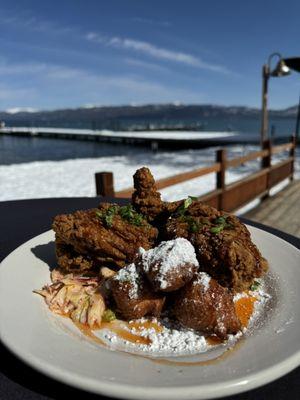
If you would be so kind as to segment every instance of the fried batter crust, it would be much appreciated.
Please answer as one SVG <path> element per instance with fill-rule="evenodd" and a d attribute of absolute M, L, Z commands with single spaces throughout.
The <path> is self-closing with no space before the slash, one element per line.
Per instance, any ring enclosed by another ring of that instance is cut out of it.
<path fill-rule="evenodd" d="M 106 226 L 105 221 L 98 217 L 96 212 L 104 212 L 113 205 L 102 203 L 98 209 L 93 209 L 82 211 L 77 211 L 72 214 L 59 215 L 55 217 L 53 224 L 53 228 L 56 234 L 56 241 L 57 245 L 56 249 L 59 265 L 68 270 L 75 268 L 79 270 L 85 270 L 102 266 L 122 267 L 134 260 L 139 246 L 147 249 L 151 248 L 154 244 L 158 234 L 157 229 L 149 225 L 146 221 L 142 221 L 140 226 L 132 224 L 125 220 L 119 215 L 114 216 L 110 227 Z"/>
<path fill-rule="evenodd" d="M 183 201 L 173 202 L 163 202 L 156 186 L 155 181 L 149 169 L 144 167 L 136 171 L 134 178 L 135 191 L 132 197 L 132 205 L 150 221 L 159 228 L 161 240 L 168 240 L 183 237 L 187 239 L 194 245 L 200 266 L 200 270 L 205 271 L 213 277 L 222 285 L 230 288 L 237 292 L 248 289 L 256 278 L 261 276 L 268 270 L 268 264 L 252 241 L 247 227 L 236 217 L 216 209 L 199 201 L 194 201 L 183 213 L 178 211 L 182 209 Z M 222 216 L 226 217 L 226 228 L 217 233 L 212 233 L 211 229 L 217 218 Z M 191 220 L 194 225 L 191 230 Z"/>

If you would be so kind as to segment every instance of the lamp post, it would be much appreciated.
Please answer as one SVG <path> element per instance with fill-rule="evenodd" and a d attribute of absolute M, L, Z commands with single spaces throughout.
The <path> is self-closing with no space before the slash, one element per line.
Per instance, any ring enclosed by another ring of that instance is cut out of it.
<path fill-rule="evenodd" d="M 296 143 L 297 145 L 299 140 L 300 124 L 300 95 L 299 97 L 299 101 L 297 111 L 296 127 L 295 129 Z"/>
<path fill-rule="evenodd" d="M 261 133 L 261 146 L 268 137 L 268 112 L 267 108 L 268 98 L 268 83 L 270 77 L 280 77 L 288 75 L 291 73 L 291 70 L 296 70 L 294 71 L 300 72 L 300 57 L 287 58 L 283 58 L 280 53 L 273 53 L 269 56 L 267 64 L 263 65 L 262 72 L 263 83 L 262 88 L 262 110 Z M 276 67 L 272 70 L 272 62 L 274 58 L 277 58 L 278 60 Z"/>
<path fill-rule="evenodd" d="M 280 53 L 273 53 L 269 56 L 267 64 L 263 65 L 262 74 L 263 81 L 262 92 L 262 111 L 261 134 L 261 145 L 267 139 L 268 135 L 268 112 L 267 108 L 268 96 L 268 83 L 270 77 L 278 77 L 285 76 L 290 74 L 290 69 L 285 63 Z M 272 61 L 276 56 L 279 60 L 276 67 L 272 71 Z"/>

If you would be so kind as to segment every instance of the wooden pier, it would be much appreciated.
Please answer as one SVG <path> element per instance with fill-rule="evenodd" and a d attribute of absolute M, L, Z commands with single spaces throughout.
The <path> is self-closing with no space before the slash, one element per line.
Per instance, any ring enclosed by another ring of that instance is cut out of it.
<path fill-rule="evenodd" d="M 258 206 L 242 216 L 254 221 L 262 223 L 273 227 L 298 237 L 300 237 L 300 179 L 291 183 L 280 192 L 264 201 Z"/>
<path fill-rule="evenodd" d="M 118 132 L 105 130 L 100 131 L 88 129 L 58 128 L 36 127 L 1 127 L 0 134 L 14 136 L 50 138 L 102 142 L 120 144 L 118 143 L 133 145 L 150 147 L 154 150 L 161 148 L 179 149 L 188 148 L 202 148 L 214 146 L 224 146 L 236 144 L 259 144 L 260 138 L 254 135 L 237 134 L 233 132 L 208 132 L 201 131 L 197 132 L 183 131 L 161 131 L 129 132 L 123 131 Z M 287 140 L 287 137 L 276 137 L 276 143 L 281 143 Z"/>

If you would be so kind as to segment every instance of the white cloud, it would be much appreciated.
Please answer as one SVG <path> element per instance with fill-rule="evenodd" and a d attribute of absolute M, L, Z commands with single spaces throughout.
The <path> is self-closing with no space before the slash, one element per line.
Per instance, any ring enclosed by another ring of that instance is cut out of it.
<path fill-rule="evenodd" d="M 32 31 L 44 33 L 54 35 L 59 35 L 72 33 L 76 32 L 74 28 L 66 26 L 61 26 L 51 21 L 40 19 L 42 18 L 37 18 L 29 13 L 24 12 L 17 15 L 10 15 L 6 16 L 2 15 L 0 17 L 0 24 L 9 26 L 15 29 L 27 29 Z"/>
<path fill-rule="evenodd" d="M 170 69 L 164 66 L 157 64 L 136 59 L 130 58 L 125 58 L 125 63 L 131 66 L 132 66 L 145 69 L 145 68 L 150 70 L 162 72 L 170 72 Z"/>
<path fill-rule="evenodd" d="M 133 51 L 159 60 L 173 62 L 190 66 L 218 73 L 227 74 L 234 74 L 225 67 L 226 66 L 207 62 L 192 54 L 160 47 L 152 43 L 148 42 L 124 37 L 114 36 L 108 36 L 102 35 L 96 32 L 89 32 L 83 35 L 77 27 L 67 26 L 62 26 L 52 21 L 39 19 L 29 13 L 22 13 L 24 14 L 9 16 L 0 16 L 0 23 L 7 25 L 16 29 L 24 29 L 34 31 L 43 34 L 47 34 L 53 36 L 71 36 L 80 39 L 84 38 L 90 41 L 118 49 Z M 167 21 L 159 21 L 137 17 L 133 19 L 137 22 L 154 24 L 160 23 L 167 24 Z"/>
<path fill-rule="evenodd" d="M 193 55 L 187 53 L 175 51 L 156 46 L 156 45 L 143 41 L 126 38 L 116 37 L 106 37 L 94 32 L 90 32 L 85 36 L 87 40 L 94 42 L 121 49 L 132 50 L 158 59 L 163 60 L 180 63 L 194 67 L 221 73 L 229 74 L 229 70 L 224 66 L 208 63 Z"/>

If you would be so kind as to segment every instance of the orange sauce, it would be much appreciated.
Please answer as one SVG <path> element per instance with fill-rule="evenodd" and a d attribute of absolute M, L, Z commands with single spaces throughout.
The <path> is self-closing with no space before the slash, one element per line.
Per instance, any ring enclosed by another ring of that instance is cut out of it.
<path fill-rule="evenodd" d="M 106 344 L 99 338 L 95 335 L 90 327 L 86 324 L 76 323 L 78 322 L 73 321 L 73 322 L 78 329 L 86 336 L 93 340 L 94 342 L 103 346 L 106 346 Z"/>
<path fill-rule="evenodd" d="M 239 299 L 235 302 L 235 308 L 237 316 L 239 319 L 241 323 L 242 327 L 247 327 L 250 318 L 253 313 L 254 308 L 254 304 L 257 300 L 257 298 L 255 297 L 249 296 L 251 297 L 243 297 Z"/>
<path fill-rule="evenodd" d="M 144 329 L 149 329 L 153 328 L 158 333 L 162 332 L 163 328 L 160 324 L 151 321 L 137 322 L 133 321 L 128 323 L 128 322 L 117 320 L 101 323 L 101 326 L 95 326 L 91 328 L 87 325 L 74 322 L 77 327 L 84 335 L 88 337 L 96 343 L 106 347 L 106 343 L 93 333 L 93 330 L 100 329 L 107 329 L 115 333 L 118 337 L 135 344 L 142 344 L 147 345 L 151 344 L 151 340 L 147 337 L 140 336 L 139 333 Z M 225 348 L 223 353 L 216 357 L 211 359 L 200 361 L 179 361 L 181 357 L 177 357 L 176 362 L 175 360 L 156 358 L 136 354 L 135 356 L 145 358 L 159 364 L 182 366 L 210 365 L 227 358 L 232 351 L 241 345 L 241 341 L 232 348 L 226 349 Z M 247 297 L 243 297 L 235 302 L 235 307 L 236 313 L 241 323 L 242 327 L 247 327 L 250 318 L 254 310 L 254 305 L 258 298 L 251 296 Z M 213 346 L 222 344 L 224 341 L 216 336 L 212 335 L 207 337 L 206 340 L 208 344 Z M 133 328 L 137 330 L 137 334 L 133 334 L 125 328 Z M 69 315 L 63 315 L 66 317 Z"/>
<path fill-rule="evenodd" d="M 134 328 L 139 331 L 141 331 L 144 329 L 153 329 L 158 333 L 162 332 L 163 329 L 162 326 L 157 323 L 151 321 L 139 322 L 138 322 L 133 321 L 128 324 L 130 328 Z"/>
<path fill-rule="evenodd" d="M 220 338 L 214 335 L 206 337 L 206 340 L 207 344 L 212 345 L 212 346 L 222 344 L 224 341 Z"/>
<path fill-rule="evenodd" d="M 159 358 L 155 358 L 150 356 L 146 356 L 139 354 L 131 354 L 131 356 L 136 357 L 143 358 L 149 360 L 158 364 L 170 365 L 175 366 L 201 366 L 214 364 L 228 357 L 241 343 L 240 341 L 234 348 L 225 349 L 223 353 L 216 357 L 211 359 L 200 361 L 179 361 L 181 357 L 177 357 L 176 360 L 165 359 Z M 82 324 L 74 322 L 78 329 L 87 337 L 97 344 L 107 347 L 106 343 L 94 334 L 92 329 L 87 325 Z M 102 324 L 100 328 L 107 328 L 113 331 L 112 325 L 116 324 L 115 320 L 114 322 L 106 323 Z M 138 336 L 139 340 L 141 338 Z"/>
<path fill-rule="evenodd" d="M 130 342 L 138 344 L 144 344 L 148 345 L 151 343 L 150 339 L 142 337 L 138 335 L 133 334 L 130 332 L 122 328 L 122 325 L 115 322 L 111 322 L 109 323 L 101 323 L 101 327 L 97 327 L 97 329 L 108 329 L 113 332 L 119 337 Z M 95 342 L 102 345 L 106 346 L 105 342 L 93 333 L 93 329 L 88 326 L 87 324 L 83 324 L 74 322 L 78 329 L 86 336 L 90 338 Z"/>
<path fill-rule="evenodd" d="M 134 334 L 123 328 L 122 326 L 130 325 L 123 322 L 121 324 L 117 321 L 113 321 L 109 323 L 102 323 L 100 329 L 104 329 L 106 328 L 115 333 L 118 337 L 123 339 L 132 343 L 148 345 L 151 344 L 151 340 L 149 338 L 140 336 L 141 335 Z"/>

